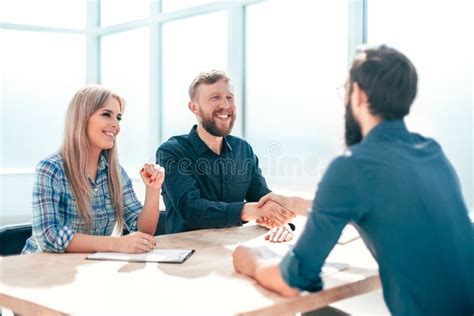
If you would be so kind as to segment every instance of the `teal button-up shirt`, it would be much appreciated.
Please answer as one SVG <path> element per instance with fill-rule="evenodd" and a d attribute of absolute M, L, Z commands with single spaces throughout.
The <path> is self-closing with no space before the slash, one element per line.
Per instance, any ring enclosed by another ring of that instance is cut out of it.
<path fill-rule="evenodd" d="M 256 202 L 270 191 L 260 169 L 258 159 L 250 145 L 245 140 L 229 135 L 224 137 L 221 154 L 216 156 L 200 138 L 196 131 L 197 126 L 193 126 L 189 134 L 174 136 L 160 146 L 156 154 L 156 162 L 165 168 L 166 175 L 162 189 L 162 193 L 167 212 L 167 233 L 175 233 L 207 228 L 218 228 L 238 226 L 244 224 L 241 220 L 241 212 L 245 202 Z"/>
<path fill-rule="evenodd" d="M 351 147 L 345 155 L 337 158 L 332 162 L 319 185 L 304 231 L 294 248 L 283 259 L 280 265 L 281 275 L 290 286 L 309 291 L 319 291 L 323 285 L 319 275 L 325 259 L 337 241 L 344 226 L 350 222 L 357 228 L 370 251 L 378 262 L 385 300 L 392 315 L 472 315 L 474 290 L 474 251 L 473 232 L 457 175 L 437 142 L 408 131 L 403 121 L 396 120 L 383 122 L 370 131 L 360 144 Z"/>

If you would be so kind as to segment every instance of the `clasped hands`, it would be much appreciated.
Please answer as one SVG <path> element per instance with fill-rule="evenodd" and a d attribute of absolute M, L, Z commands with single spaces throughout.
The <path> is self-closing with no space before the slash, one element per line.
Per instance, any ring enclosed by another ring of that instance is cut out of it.
<path fill-rule="evenodd" d="M 288 224 L 295 216 L 295 212 L 287 208 L 285 204 L 284 197 L 277 195 L 273 193 L 269 193 L 260 199 L 258 203 L 247 203 L 247 208 L 251 214 L 247 219 L 254 219 L 260 225 L 271 229 L 270 233 L 264 238 L 272 242 L 284 242 L 292 239 L 293 237 L 292 231 Z"/>

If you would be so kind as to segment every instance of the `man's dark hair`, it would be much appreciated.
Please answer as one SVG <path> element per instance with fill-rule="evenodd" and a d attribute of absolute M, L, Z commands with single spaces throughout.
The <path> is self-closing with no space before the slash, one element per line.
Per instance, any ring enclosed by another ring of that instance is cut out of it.
<path fill-rule="evenodd" d="M 198 75 L 192 82 L 188 90 L 188 93 L 191 101 L 195 99 L 199 85 L 203 84 L 210 85 L 211 85 L 222 79 L 226 82 L 229 82 L 230 80 L 226 73 L 222 71 L 216 70 L 212 70 L 208 72 L 203 72 Z"/>
<path fill-rule="evenodd" d="M 357 83 L 362 90 L 366 93 L 372 114 L 381 116 L 385 120 L 401 119 L 409 113 L 411 104 L 416 97 L 418 76 L 415 67 L 406 56 L 394 49 L 383 45 L 379 46 L 358 50 L 357 56 L 353 62 L 350 70 L 349 83 L 350 85 L 349 92 L 352 93 L 352 84 Z"/>

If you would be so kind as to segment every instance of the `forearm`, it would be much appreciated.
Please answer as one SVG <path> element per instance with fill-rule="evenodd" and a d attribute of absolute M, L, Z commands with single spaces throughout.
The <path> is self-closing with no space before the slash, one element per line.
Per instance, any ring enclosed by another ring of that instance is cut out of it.
<path fill-rule="evenodd" d="M 96 236 L 79 233 L 75 233 L 73 237 L 66 249 L 66 252 L 75 253 L 85 253 L 102 251 L 105 252 L 112 252 L 117 251 L 117 245 L 118 237 L 106 236 Z"/>
<path fill-rule="evenodd" d="M 159 196 L 160 190 L 153 189 L 147 188 L 146 190 L 144 206 L 138 217 L 137 222 L 137 227 L 138 231 L 149 234 L 149 235 L 153 236 L 156 230 L 157 225 L 159 218 Z"/>
<path fill-rule="evenodd" d="M 291 297 L 295 296 L 299 294 L 299 290 L 290 287 L 283 279 L 279 270 L 278 261 L 273 261 L 269 262 L 256 262 L 254 271 L 253 276 L 257 281 L 261 285 L 265 288 L 286 297 Z"/>

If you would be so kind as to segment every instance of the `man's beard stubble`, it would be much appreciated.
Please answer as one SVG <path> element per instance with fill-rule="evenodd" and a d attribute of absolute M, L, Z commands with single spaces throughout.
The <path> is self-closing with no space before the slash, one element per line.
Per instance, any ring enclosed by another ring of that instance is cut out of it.
<path fill-rule="evenodd" d="M 202 125 L 205 130 L 210 134 L 217 137 L 224 137 L 230 134 L 231 131 L 235 122 L 235 116 L 232 112 L 231 116 L 231 120 L 228 128 L 222 129 L 217 126 L 215 115 L 219 114 L 217 113 L 213 113 L 211 117 L 209 118 L 202 114 L 201 112 L 202 121 Z"/>
<path fill-rule="evenodd" d="M 353 114 L 352 108 L 350 102 L 347 102 L 345 110 L 345 142 L 347 147 L 349 147 L 357 144 L 361 142 L 363 137 L 362 136 L 361 129 L 359 124 L 356 120 Z"/>

